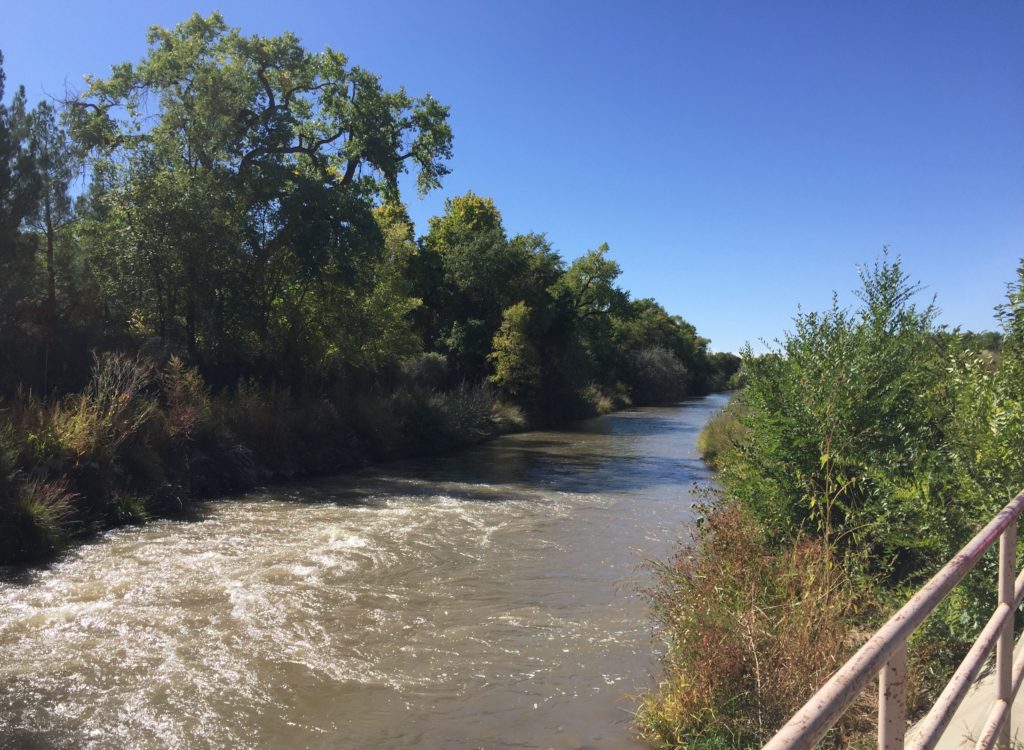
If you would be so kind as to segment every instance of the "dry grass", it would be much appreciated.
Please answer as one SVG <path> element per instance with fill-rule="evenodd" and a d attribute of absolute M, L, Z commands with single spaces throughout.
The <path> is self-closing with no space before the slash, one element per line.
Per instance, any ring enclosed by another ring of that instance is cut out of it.
<path fill-rule="evenodd" d="M 632 402 L 623 389 L 611 390 L 601 387 L 598 383 L 591 382 L 582 389 L 580 393 L 583 400 L 590 408 L 592 414 L 599 415 L 605 415 L 630 406 Z"/>
<path fill-rule="evenodd" d="M 695 547 L 681 549 L 672 560 L 657 567 L 658 583 L 648 594 L 666 645 L 663 678 L 658 688 L 646 695 L 638 713 L 638 725 L 644 737 L 655 747 L 746 747 L 762 745 L 840 664 L 852 649 L 848 636 L 862 595 L 824 544 L 814 540 L 798 540 L 780 551 L 767 550 L 762 533 L 752 519 L 736 506 L 727 506 L 710 513 Z M 843 745 L 872 728 L 871 708 L 847 713 L 826 744 Z"/>
<path fill-rule="evenodd" d="M 157 411 L 156 401 L 143 393 L 152 381 L 152 367 L 144 362 L 118 353 L 107 353 L 96 357 L 91 381 L 83 393 L 70 395 L 54 406 L 50 415 L 52 430 L 58 441 L 70 454 L 76 463 L 86 459 L 109 458 L 115 455 L 123 444 L 134 437 L 140 429 Z"/>
<path fill-rule="evenodd" d="M 521 407 L 511 403 L 495 400 L 491 408 L 490 419 L 496 431 L 500 434 L 516 432 L 526 429 L 528 421 Z"/>
<path fill-rule="evenodd" d="M 196 368 L 187 367 L 179 357 L 173 355 L 161 373 L 159 378 L 166 402 L 166 414 L 168 435 L 174 439 L 189 439 L 197 428 L 210 422 L 211 418 L 211 404 L 209 390 Z"/>

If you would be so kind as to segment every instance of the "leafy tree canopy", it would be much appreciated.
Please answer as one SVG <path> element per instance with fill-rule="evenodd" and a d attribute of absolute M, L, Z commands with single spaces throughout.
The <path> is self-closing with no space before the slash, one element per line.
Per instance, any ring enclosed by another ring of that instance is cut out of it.
<path fill-rule="evenodd" d="M 428 95 L 415 99 L 402 90 L 386 91 L 377 76 L 349 63 L 345 55 L 329 48 L 319 54 L 306 51 L 293 33 L 274 37 L 245 36 L 227 25 L 219 12 L 204 18 L 197 14 L 173 29 L 150 28 L 148 56 L 136 65 L 122 62 L 108 79 L 90 78 L 88 90 L 72 104 L 71 114 L 76 133 L 83 142 L 108 155 L 150 146 L 165 158 L 183 157 L 189 165 L 241 172 L 274 172 L 284 169 L 306 172 L 320 181 L 332 184 L 378 181 L 371 189 L 397 191 L 397 177 L 413 163 L 418 170 L 417 183 L 422 193 L 436 187 L 448 172 L 445 160 L 451 157 L 451 130 L 447 120 L 448 109 Z M 158 105 L 159 119 L 153 122 L 153 101 Z"/>
<path fill-rule="evenodd" d="M 353 65 L 338 51 L 308 52 L 290 32 L 277 37 L 244 36 L 215 13 L 206 18 L 196 15 L 173 29 L 151 28 L 148 54 L 140 63 L 116 65 L 109 79 L 90 78 L 88 89 L 68 106 L 72 134 L 93 153 L 96 177 L 103 184 L 92 229 L 103 282 L 139 333 L 184 342 L 193 358 L 236 374 L 240 364 L 263 359 L 282 375 L 317 365 L 363 362 L 382 329 L 405 341 L 395 318 L 415 303 L 384 297 L 402 293 L 402 285 L 383 281 L 380 262 L 389 251 L 372 207 L 398 201 L 398 175 L 414 169 L 421 193 L 439 185 L 452 150 L 447 108 L 428 95 L 421 98 L 383 88 L 378 76 Z"/>

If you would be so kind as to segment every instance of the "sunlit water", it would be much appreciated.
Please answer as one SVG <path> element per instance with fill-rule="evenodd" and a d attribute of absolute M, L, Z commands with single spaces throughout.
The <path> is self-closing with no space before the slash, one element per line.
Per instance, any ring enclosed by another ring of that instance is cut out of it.
<path fill-rule="evenodd" d="M 708 476 L 693 447 L 699 428 L 726 400 L 715 396 L 671 408 L 633 410 L 574 425 L 570 430 L 509 436 L 447 458 L 402 462 L 359 473 L 203 505 L 197 522 L 163 522 L 107 534 L 44 571 L 10 573 L 0 586 L 0 748 L 635 748 L 630 722 L 635 695 L 651 685 L 657 670 L 648 614 L 637 588 L 650 580 L 644 561 L 666 556 L 687 532 Z"/>

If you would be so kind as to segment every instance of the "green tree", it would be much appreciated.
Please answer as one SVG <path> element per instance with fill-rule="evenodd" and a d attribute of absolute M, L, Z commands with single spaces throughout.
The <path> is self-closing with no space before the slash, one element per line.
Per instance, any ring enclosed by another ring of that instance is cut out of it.
<path fill-rule="evenodd" d="M 514 258 L 509 264 L 512 276 L 508 293 L 514 298 L 524 300 L 536 312 L 549 308 L 553 301 L 552 290 L 566 271 L 564 261 L 544 234 L 536 233 L 527 233 L 513 236 L 509 239 L 507 252 Z"/>
<path fill-rule="evenodd" d="M 712 367 L 706 349 L 708 340 L 697 335 L 696 328 L 680 317 L 671 315 L 652 298 L 632 300 L 625 306 L 621 306 L 612 319 L 612 337 L 620 353 L 621 360 L 617 366 L 620 376 L 634 388 L 634 395 L 639 401 L 652 402 L 677 400 L 690 393 L 704 393 L 711 389 Z"/>
<path fill-rule="evenodd" d="M 472 380 L 484 377 L 487 371 L 486 358 L 491 349 L 491 340 L 500 325 L 503 310 L 514 302 L 515 283 L 526 269 L 524 256 L 511 252 L 500 214 L 491 199 L 470 193 L 446 201 L 444 215 L 430 219 L 430 229 L 423 239 L 422 275 L 423 295 L 431 314 L 426 335 L 428 346 L 448 354 L 458 373 Z"/>
<path fill-rule="evenodd" d="M 33 215 L 39 193 L 39 177 L 29 145 L 30 122 L 26 109 L 25 89 L 19 86 L 9 106 L 4 104 L 4 86 L 3 57 L 0 53 L 0 364 L 0 383 L 10 386 L 30 376 L 25 369 L 26 360 L 25 353 L 32 348 L 32 322 L 38 307 L 36 296 L 36 277 L 32 241 L 24 232 Z"/>
<path fill-rule="evenodd" d="M 541 371 L 538 354 L 530 339 L 530 327 L 531 309 L 523 302 L 519 302 L 504 311 L 501 326 L 493 338 L 493 350 L 487 357 L 495 370 L 489 379 L 506 396 L 525 398 L 533 395 L 540 384 Z"/>
<path fill-rule="evenodd" d="M 383 238 L 383 253 L 373 261 L 372 273 L 373 283 L 370 293 L 361 300 L 343 330 L 356 332 L 351 343 L 351 352 L 358 355 L 356 364 L 368 369 L 377 369 L 389 362 L 417 353 L 422 349 L 422 341 L 414 329 L 412 317 L 423 301 L 414 295 L 411 267 L 417 252 L 413 226 L 403 205 L 388 202 L 373 211 Z"/>
<path fill-rule="evenodd" d="M 90 304 L 96 299 L 90 287 L 90 277 L 83 253 L 75 235 L 77 207 L 70 194 L 71 182 L 80 171 L 81 160 L 65 129 L 60 123 L 57 108 L 43 100 L 27 115 L 28 141 L 36 169 L 39 189 L 36 206 L 25 227 L 31 234 L 37 257 L 41 254 L 44 279 L 36 293 L 38 300 L 38 330 L 34 338 L 35 352 L 25 354 L 40 364 L 30 384 L 48 394 L 54 385 L 59 389 L 80 386 L 86 377 L 91 359 L 89 352 L 96 339 L 90 333 L 98 319 Z"/>
<path fill-rule="evenodd" d="M 712 374 L 710 386 L 711 390 L 723 390 L 735 388 L 737 383 L 742 361 L 740 357 L 730 352 L 715 352 L 708 355 L 711 367 Z"/>
<path fill-rule="evenodd" d="M 584 381 L 597 378 L 607 382 L 610 376 L 613 382 L 622 361 L 612 336 L 614 316 L 627 308 L 629 295 L 615 284 L 621 272 L 620 264 L 606 257 L 610 249 L 603 243 L 598 249 L 589 251 L 572 262 L 551 291 L 566 306 L 573 320 L 574 335 L 579 344 L 586 362 L 583 373 L 577 375 Z"/>
<path fill-rule="evenodd" d="M 668 403 L 681 400 L 689 394 L 690 376 L 686 368 L 675 354 L 667 349 L 656 346 L 653 346 L 629 352 L 628 363 L 628 381 L 634 402 L 641 405 L 650 404 Z"/>
<path fill-rule="evenodd" d="M 610 249 L 606 243 L 602 243 L 596 250 L 589 251 L 571 264 L 559 282 L 559 288 L 567 293 L 577 316 L 584 319 L 606 317 L 626 304 L 629 296 L 614 284 L 621 273 L 621 268 L 618 263 L 606 257 Z"/>
<path fill-rule="evenodd" d="M 52 321 L 57 315 L 57 257 L 58 233 L 72 221 L 74 214 L 69 188 L 77 167 L 77 156 L 65 130 L 59 125 L 56 110 L 46 101 L 39 103 L 30 115 L 30 141 L 39 180 L 39 203 L 29 226 L 43 236 L 46 277 L 47 312 Z"/>
<path fill-rule="evenodd" d="M 4 261 L 10 261 L 17 252 L 13 249 L 17 242 L 24 224 L 32 215 L 39 189 L 36 167 L 26 143 L 29 136 L 29 119 L 26 112 L 26 100 L 24 86 L 17 89 L 10 105 L 3 104 L 6 78 L 3 68 L 3 55 L 0 51 L 0 240 Z"/>
<path fill-rule="evenodd" d="M 374 74 L 352 65 L 337 51 L 307 52 L 294 35 L 245 37 L 215 13 L 207 18 L 196 15 L 173 29 L 151 28 L 148 54 L 138 65 L 120 64 L 108 79 L 91 79 L 88 90 L 70 106 L 74 136 L 93 150 L 97 171 L 109 188 L 102 197 L 106 226 L 98 227 L 109 290 L 132 302 L 125 317 L 146 332 L 183 342 L 201 360 L 270 361 L 281 374 L 358 360 L 367 341 L 342 340 L 341 329 L 364 299 L 380 291 L 378 270 L 385 242 L 371 209 L 384 198 L 397 198 L 399 174 L 414 168 L 421 193 L 437 186 L 446 172 L 452 144 L 446 108 L 429 96 L 414 99 L 403 90 L 387 91 Z"/>
<path fill-rule="evenodd" d="M 968 334 L 966 346 L 951 355 L 948 370 L 950 376 L 946 381 L 955 404 L 955 416 L 950 433 L 952 456 L 963 482 L 957 492 L 969 498 L 984 511 L 994 512 L 1024 487 L 1024 450 L 1024 367 L 1024 260 L 1017 269 L 1017 280 L 1009 286 L 1007 301 L 996 309 L 1003 328 L 1001 357 L 993 361 L 991 348 L 995 334 Z"/>

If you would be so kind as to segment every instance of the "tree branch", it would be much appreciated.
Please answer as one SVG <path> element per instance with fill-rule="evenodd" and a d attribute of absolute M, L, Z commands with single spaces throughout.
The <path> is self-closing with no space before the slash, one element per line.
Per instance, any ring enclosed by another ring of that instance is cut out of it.
<path fill-rule="evenodd" d="M 346 169 L 341 182 L 344 185 L 350 183 L 354 176 L 359 164 L 359 157 L 348 160 Z"/>

